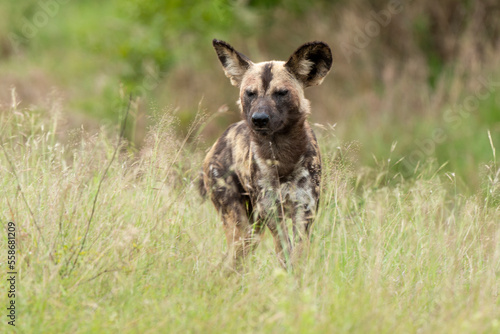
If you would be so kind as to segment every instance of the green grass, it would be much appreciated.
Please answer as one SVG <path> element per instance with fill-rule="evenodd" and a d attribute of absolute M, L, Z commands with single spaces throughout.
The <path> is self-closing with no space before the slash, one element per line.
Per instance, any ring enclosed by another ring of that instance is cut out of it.
<path fill-rule="evenodd" d="M 338 140 L 333 130 L 318 131 L 323 152 L 324 168 L 322 201 L 314 228 L 308 258 L 288 274 L 278 265 L 269 233 L 240 274 L 227 275 L 221 265 L 226 246 L 220 221 L 209 201 L 201 204 L 195 185 L 203 151 L 196 141 L 180 141 L 175 134 L 176 121 L 169 112 L 156 116 L 142 149 L 135 153 L 123 142 L 105 177 L 104 172 L 117 146 L 117 129 L 103 128 L 96 136 L 81 131 L 72 131 L 66 144 L 61 144 L 57 135 L 63 122 L 60 113 L 22 109 L 0 112 L 2 149 L 0 153 L 1 222 L 15 221 L 17 228 L 18 265 L 17 332 L 22 333 L 222 333 L 243 332 L 298 333 L 497 333 L 500 329 L 500 226 L 498 161 L 493 159 L 483 177 L 483 192 L 472 197 L 461 193 L 453 176 L 431 161 L 423 161 L 413 174 L 404 178 L 397 172 L 395 162 L 370 168 L 353 163 L 351 145 Z M 0 249 L 6 253 L 6 233 L 1 234 Z M 190 135 L 205 121 L 199 117 Z M 7 305 L 6 292 L 2 291 L 1 304 Z M 97 195 L 95 212 L 91 219 L 92 204 Z M 492 149 L 485 133 L 485 144 Z M 8 327 L 3 316 L 1 327 Z"/>

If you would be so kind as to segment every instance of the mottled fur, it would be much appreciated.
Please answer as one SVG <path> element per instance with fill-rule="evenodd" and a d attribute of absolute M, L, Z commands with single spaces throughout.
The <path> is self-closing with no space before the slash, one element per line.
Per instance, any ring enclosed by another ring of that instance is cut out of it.
<path fill-rule="evenodd" d="M 222 218 L 229 249 L 229 258 L 233 265 L 252 250 L 258 244 L 266 225 L 273 235 L 277 254 L 282 265 L 286 267 L 299 253 L 304 241 L 308 241 L 310 230 L 316 211 L 320 194 L 321 164 L 320 152 L 315 136 L 306 119 L 310 111 L 309 101 L 304 97 L 304 88 L 320 84 L 331 68 L 332 60 L 331 51 L 325 43 L 315 42 L 304 44 L 286 62 L 274 61 L 254 63 L 223 41 L 213 40 L 214 47 L 226 74 L 234 85 L 240 87 L 239 103 L 243 120 L 230 126 L 212 147 L 204 160 L 200 191 L 202 195 L 208 194 Z M 292 244 L 285 221 L 285 217 L 291 217 L 293 224 L 293 233 L 296 245 L 292 251 Z"/>

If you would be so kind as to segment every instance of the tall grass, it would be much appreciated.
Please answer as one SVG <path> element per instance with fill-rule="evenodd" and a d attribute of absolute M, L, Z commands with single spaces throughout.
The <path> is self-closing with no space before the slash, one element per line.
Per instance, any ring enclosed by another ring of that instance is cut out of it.
<path fill-rule="evenodd" d="M 64 121 L 61 109 L 20 109 L 14 105 L 0 114 L 2 152 L 0 156 L 0 211 L 2 224 L 13 220 L 17 225 L 19 285 L 17 330 L 21 333 L 102 333 L 249 332 L 316 333 L 320 332 L 391 333 L 497 333 L 500 329 L 500 224 L 498 165 L 492 140 L 492 161 L 483 174 L 483 193 L 467 197 L 457 190 L 455 178 L 431 161 L 421 161 L 412 176 L 403 178 L 397 171 L 398 161 L 377 157 L 376 167 L 360 166 L 353 161 L 356 144 L 339 141 L 334 128 L 316 128 L 323 152 L 324 168 L 322 200 L 313 231 L 309 257 L 290 274 L 282 270 L 275 257 L 271 237 L 267 236 L 240 274 L 226 275 L 220 266 L 226 246 L 220 221 L 210 203 L 202 204 L 194 186 L 203 153 L 191 141 L 179 140 L 175 133 L 176 121 L 169 111 L 157 115 L 140 151 L 131 150 L 125 141 L 117 139 L 118 129 L 103 127 L 97 135 L 88 135 L 83 128 L 66 135 L 70 139 L 63 145 L 59 139 L 60 126 Z M 188 135 L 193 137 L 205 118 L 199 116 Z M 0 248 L 6 251 L 6 234 L 2 233 Z M 98 194 L 95 211 L 89 226 L 93 202 Z M 117 147 L 118 153 L 103 177 Z M 87 241 L 82 244 L 88 226 Z M 486 132 L 485 145 L 489 144 Z"/>

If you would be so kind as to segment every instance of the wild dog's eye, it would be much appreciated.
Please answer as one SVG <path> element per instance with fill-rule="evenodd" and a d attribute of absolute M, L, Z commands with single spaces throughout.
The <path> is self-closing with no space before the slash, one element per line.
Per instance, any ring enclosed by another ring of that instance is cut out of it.
<path fill-rule="evenodd" d="M 247 97 L 252 98 L 256 96 L 258 94 L 255 91 L 251 90 L 246 90 L 245 93 Z"/>
<path fill-rule="evenodd" d="M 278 90 L 274 93 L 278 96 L 283 97 L 288 95 L 289 91 L 286 89 L 280 89 L 282 90 Z"/>

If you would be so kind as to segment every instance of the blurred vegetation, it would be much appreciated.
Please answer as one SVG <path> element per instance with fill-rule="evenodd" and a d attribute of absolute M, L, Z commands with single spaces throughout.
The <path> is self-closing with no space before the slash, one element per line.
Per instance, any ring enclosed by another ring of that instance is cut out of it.
<path fill-rule="evenodd" d="M 0 104 L 11 104 L 10 86 L 14 86 L 23 105 L 49 109 L 55 99 L 65 105 L 66 130 L 84 125 L 90 129 L 117 123 L 124 97 L 131 93 L 142 98 L 135 103 L 127 136 L 138 148 L 142 145 L 151 114 L 167 107 L 175 109 L 180 135 L 191 124 L 199 108 L 213 114 L 218 110 L 226 112 L 212 118 L 203 131 L 208 145 L 230 123 L 240 118 L 235 105 L 236 91 L 225 78 L 211 46 L 211 38 L 225 39 L 254 60 L 285 59 L 301 43 L 311 40 L 325 40 L 334 50 L 334 69 L 323 85 L 306 92 L 313 105 L 312 123 L 337 124 L 334 134 L 346 143 L 357 142 L 360 148 L 355 157 L 359 166 L 373 166 L 390 154 L 392 161 L 402 161 L 392 168 L 394 175 L 411 176 L 419 163 L 429 160 L 446 165 L 445 170 L 456 174 L 464 188 L 476 191 L 481 183 L 480 168 L 493 160 L 487 133 L 488 129 L 496 146 L 500 147 L 499 47 L 500 33 L 500 7 L 495 0 L 466 1 L 448 0 L 437 3 L 429 0 L 416 2 L 360 1 L 238 0 L 101 1 L 24 0 L 0 2 Z M 379 23 L 395 2 L 401 10 L 390 15 L 388 24 Z M 469 100 L 479 88 L 487 92 L 480 98 Z M 378 31 L 370 35 L 369 24 L 378 24 Z M 471 103 L 471 108 L 461 113 L 466 103 Z M 394 152 L 390 153 L 391 145 L 397 142 Z M 490 82 L 488 87 L 481 87 L 483 81 Z"/>

